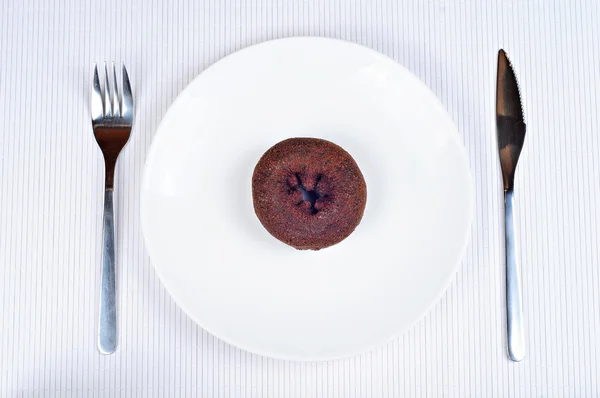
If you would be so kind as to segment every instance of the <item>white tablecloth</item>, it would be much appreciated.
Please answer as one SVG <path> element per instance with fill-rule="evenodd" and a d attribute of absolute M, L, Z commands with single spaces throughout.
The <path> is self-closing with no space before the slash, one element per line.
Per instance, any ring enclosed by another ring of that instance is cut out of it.
<path fill-rule="evenodd" d="M 595 0 L 563 1 L 394 0 L 293 0 L 183 1 L 0 0 L 0 396 L 230 396 L 281 397 L 502 396 L 592 397 L 600 394 L 600 53 L 600 6 Z M 442 299 L 414 327 L 383 347 L 353 358 L 322 363 L 294 363 L 258 357 L 224 344 L 194 324 L 175 304 L 157 278 L 144 247 L 140 230 L 139 191 L 146 153 L 165 110 L 187 83 L 215 61 L 241 48 L 270 39 L 301 35 L 329 36 L 357 42 L 391 56 L 416 74 L 437 94 L 457 124 L 469 155 L 477 190 L 473 235 L 460 271 Z M 123 61 L 129 70 L 137 106 L 134 133 L 118 164 L 116 195 L 117 254 L 120 297 L 120 345 L 115 355 L 101 356 L 95 348 L 99 291 L 103 164 L 90 127 L 88 107 L 89 84 L 93 61 Z M 505 336 L 502 197 L 495 136 L 495 86 L 497 49 L 507 50 L 520 79 L 528 130 L 516 182 L 517 227 L 521 240 L 527 356 L 521 364 L 507 360 Z"/>

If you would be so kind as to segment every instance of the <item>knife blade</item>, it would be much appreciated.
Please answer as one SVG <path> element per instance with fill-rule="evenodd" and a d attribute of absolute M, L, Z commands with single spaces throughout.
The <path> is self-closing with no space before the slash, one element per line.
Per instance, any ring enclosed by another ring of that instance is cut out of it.
<path fill-rule="evenodd" d="M 507 331 L 508 351 L 510 359 L 514 361 L 521 361 L 525 355 L 525 345 L 520 268 L 520 263 L 517 257 L 515 228 L 514 221 L 514 178 L 517 164 L 524 142 L 526 128 L 518 83 L 512 66 L 505 52 L 501 49 L 498 54 L 496 113 L 497 136 L 500 162 L 502 172 L 505 202 L 505 235 L 506 273 Z"/>

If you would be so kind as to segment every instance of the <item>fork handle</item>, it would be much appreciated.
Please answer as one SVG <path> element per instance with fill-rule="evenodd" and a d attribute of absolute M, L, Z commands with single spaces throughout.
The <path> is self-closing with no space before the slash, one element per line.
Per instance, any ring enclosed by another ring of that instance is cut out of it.
<path fill-rule="evenodd" d="M 506 253 L 506 289 L 507 311 L 507 332 L 508 350 L 510 359 L 517 362 L 522 360 L 525 355 L 525 343 L 523 319 L 522 298 L 520 275 L 520 265 L 516 253 L 516 236 L 515 231 L 513 206 L 514 192 L 510 190 L 505 192 L 505 231 Z"/>
<path fill-rule="evenodd" d="M 98 346 L 101 354 L 110 354 L 114 352 L 116 348 L 117 338 L 117 325 L 115 267 L 114 228 L 113 189 L 105 189 L 104 204 L 103 227 L 102 265 L 101 274 L 101 291 Z"/>

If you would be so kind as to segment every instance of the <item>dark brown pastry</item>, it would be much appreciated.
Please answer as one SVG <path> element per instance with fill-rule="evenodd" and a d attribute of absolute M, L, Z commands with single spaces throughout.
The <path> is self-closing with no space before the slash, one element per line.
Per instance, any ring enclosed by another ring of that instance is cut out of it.
<path fill-rule="evenodd" d="M 295 248 L 303 250 L 309 249 L 318 250 L 338 243 L 351 234 L 361 221 L 366 203 L 366 184 L 358 166 L 349 153 L 339 146 L 326 140 L 311 138 L 291 138 L 278 143 L 265 152 L 254 169 L 252 185 L 254 208 L 261 223 L 274 237 Z"/>

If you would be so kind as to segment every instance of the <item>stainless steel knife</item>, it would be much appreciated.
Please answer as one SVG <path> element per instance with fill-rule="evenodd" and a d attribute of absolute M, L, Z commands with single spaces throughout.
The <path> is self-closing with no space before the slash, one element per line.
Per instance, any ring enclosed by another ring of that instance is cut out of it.
<path fill-rule="evenodd" d="M 514 179 L 517 162 L 523 146 L 526 130 L 517 80 L 511 64 L 505 52 L 501 49 L 498 54 L 496 113 L 497 134 L 500 162 L 502 171 L 505 201 L 505 231 L 506 253 L 506 288 L 508 352 L 511 360 L 520 361 L 525 357 L 525 341 L 523 319 L 521 280 L 520 271 L 520 263 L 517 256 L 513 206 L 514 190 Z"/>

